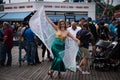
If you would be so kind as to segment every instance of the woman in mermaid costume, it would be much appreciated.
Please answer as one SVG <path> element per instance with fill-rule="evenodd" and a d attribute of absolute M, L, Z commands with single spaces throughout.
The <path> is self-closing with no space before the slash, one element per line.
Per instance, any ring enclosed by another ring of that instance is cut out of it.
<path fill-rule="evenodd" d="M 66 70 L 63 60 L 59 53 L 65 50 L 65 40 L 68 35 L 70 37 L 78 43 L 78 45 L 80 45 L 80 41 L 75 37 L 68 31 L 67 32 L 67 28 L 65 23 L 66 22 L 62 20 L 58 22 L 58 25 L 56 25 L 50 21 L 50 20 L 46 15 L 47 20 L 52 26 L 55 30 L 56 32 L 56 37 L 52 43 L 51 50 L 53 54 L 54 58 L 52 62 L 51 69 L 48 73 L 49 76 L 50 74 L 50 77 L 54 77 L 53 76 L 54 71 L 58 71 L 58 77 L 61 78 L 61 72 L 65 72 Z"/>

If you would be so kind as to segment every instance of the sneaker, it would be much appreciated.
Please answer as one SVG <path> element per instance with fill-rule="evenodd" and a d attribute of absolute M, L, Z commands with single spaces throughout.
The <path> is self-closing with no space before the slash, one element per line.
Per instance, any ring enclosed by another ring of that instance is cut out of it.
<path fill-rule="evenodd" d="M 86 74 L 90 74 L 90 72 L 86 71 L 85 72 Z"/>
<path fill-rule="evenodd" d="M 77 69 L 82 72 L 82 71 L 81 67 L 77 66 L 76 67 Z"/>
<path fill-rule="evenodd" d="M 76 68 L 79 69 L 79 66 L 77 64 Z"/>
<path fill-rule="evenodd" d="M 82 74 L 85 74 L 85 71 L 82 71 Z"/>
<path fill-rule="evenodd" d="M 79 68 L 79 69 L 82 73 L 82 68 L 80 67 Z"/>
<path fill-rule="evenodd" d="M 82 71 L 82 74 L 90 74 L 90 72 L 86 71 Z"/>

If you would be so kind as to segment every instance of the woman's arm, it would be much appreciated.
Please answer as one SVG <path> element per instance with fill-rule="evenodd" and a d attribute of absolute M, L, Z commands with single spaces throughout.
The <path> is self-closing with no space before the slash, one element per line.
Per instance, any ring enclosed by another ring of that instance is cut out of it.
<path fill-rule="evenodd" d="M 68 36 L 70 37 L 78 43 L 79 46 L 80 44 L 80 40 L 75 37 L 68 31 Z"/>
<path fill-rule="evenodd" d="M 46 14 L 46 18 L 47 20 L 57 32 L 58 28 L 52 21 L 51 23 L 51 21 Z"/>

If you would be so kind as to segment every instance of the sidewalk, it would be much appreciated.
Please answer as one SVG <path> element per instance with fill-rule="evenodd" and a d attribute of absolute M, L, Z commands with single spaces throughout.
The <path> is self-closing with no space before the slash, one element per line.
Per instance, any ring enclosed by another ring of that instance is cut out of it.
<path fill-rule="evenodd" d="M 26 62 L 22 63 L 22 65 L 23 66 L 19 67 L 18 60 L 18 47 L 16 46 L 12 49 L 13 65 L 10 67 L 0 67 L 0 80 L 59 80 L 57 76 L 57 72 L 54 73 L 54 78 L 52 79 L 46 74 L 48 73 L 51 63 L 52 62 L 47 61 L 41 62 L 43 63 L 32 66 L 30 65 L 28 66 Z M 63 74 L 63 79 L 59 79 L 62 80 L 119 80 L 120 78 L 120 71 L 117 72 L 111 71 L 104 72 L 100 71 L 91 70 L 90 72 L 92 73 L 89 75 L 84 75 L 79 71 L 75 72 L 67 71 L 64 73 Z M 42 60 L 41 55 L 41 49 L 39 46 L 39 54 L 40 60 Z M 23 49 L 23 51 L 23 56 L 25 53 Z"/>

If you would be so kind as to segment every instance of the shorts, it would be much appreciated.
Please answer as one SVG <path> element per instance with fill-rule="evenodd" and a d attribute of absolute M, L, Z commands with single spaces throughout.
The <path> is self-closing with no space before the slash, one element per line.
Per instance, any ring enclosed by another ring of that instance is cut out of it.
<path fill-rule="evenodd" d="M 81 54 L 82 58 L 90 59 L 88 58 L 90 58 L 90 54 L 88 49 L 83 47 L 78 48 L 80 49 Z"/>

